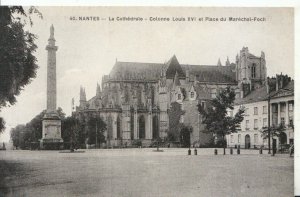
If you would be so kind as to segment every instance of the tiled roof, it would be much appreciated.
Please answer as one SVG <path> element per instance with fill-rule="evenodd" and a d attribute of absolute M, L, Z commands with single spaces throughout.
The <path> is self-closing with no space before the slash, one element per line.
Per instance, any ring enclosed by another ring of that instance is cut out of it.
<path fill-rule="evenodd" d="M 261 101 L 267 100 L 268 98 L 267 87 L 265 86 L 261 86 L 263 87 L 254 90 L 250 92 L 247 96 L 243 98 L 239 98 L 235 100 L 235 104 L 237 105 L 251 103 Z"/>
<path fill-rule="evenodd" d="M 294 80 L 290 81 L 283 89 L 290 90 L 290 91 L 294 91 Z"/>
<path fill-rule="evenodd" d="M 168 79 L 172 79 L 175 77 L 176 71 L 178 75 L 178 78 L 185 78 L 185 72 L 183 72 L 182 67 L 179 63 L 175 55 L 166 63 L 166 69 L 167 67 L 166 74 L 166 78 Z"/>
<path fill-rule="evenodd" d="M 182 65 L 183 69 L 186 70 L 188 69 L 190 74 L 194 76 L 198 76 L 198 81 L 201 82 L 207 82 L 226 83 L 236 83 L 236 79 L 235 81 L 236 75 L 234 71 L 235 67 L 234 63 L 230 66 L 226 66 L 206 65 L 200 65 L 202 66 L 194 65 Z"/>
<path fill-rule="evenodd" d="M 250 92 L 247 96 L 243 98 L 239 98 L 235 100 L 235 104 L 237 105 L 241 104 L 252 103 L 260 101 L 263 101 L 268 99 L 267 86 L 263 86 Z M 281 91 L 287 90 L 290 91 L 294 92 L 294 81 L 290 81 L 285 87 L 276 91 L 274 91 L 270 92 L 270 97 L 274 96 Z"/>
<path fill-rule="evenodd" d="M 110 73 L 110 77 L 116 79 L 122 80 L 129 79 L 157 80 L 160 78 L 161 71 L 164 66 L 166 69 L 166 77 L 169 79 L 173 79 L 177 71 L 179 79 L 185 77 L 186 70 L 188 67 L 190 75 L 198 76 L 198 80 L 201 82 L 229 83 L 236 83 L 235 78 L 236 76 L 234 70 L 236 65 L 232 64 L 229 66 L 223 66 L 197 65 L 193 65 L 179 64 L 179 63 L 175 55 L 165 64 L 155 63 L 124 62 L 116 62 L 113 68 Z"/>
<path fill-rule="evenodd" d="M 197 96 L 198 99 L 211 99 L 210 90 L 206 87 L 199 84 L 200 85 L 196 85 L 195 88 L 195 89 Z"/>
<path fill-rule="evenodd" d="M 127 79 L 138 79 L 155 80 L 159 79 L 160 74 L 163 64 L 153 63 L 149 63 L 129 62 L 116 62 L 110 73 L 110 77 L 112 78 Z"/>

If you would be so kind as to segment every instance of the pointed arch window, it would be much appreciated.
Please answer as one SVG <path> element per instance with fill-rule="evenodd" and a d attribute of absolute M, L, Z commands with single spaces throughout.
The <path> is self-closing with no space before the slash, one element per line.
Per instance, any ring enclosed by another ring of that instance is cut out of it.
<path fill-rule="evenodd" d="M 257 64 L 253 63 L 251 69 L 251 76 L 252 78 L 256 78 L 256 65 Z"/>
<path fill-rule="evenodd" d="M 191 92 L 191 98 L 194 98 L 195 94 L 194 92 Z"/>

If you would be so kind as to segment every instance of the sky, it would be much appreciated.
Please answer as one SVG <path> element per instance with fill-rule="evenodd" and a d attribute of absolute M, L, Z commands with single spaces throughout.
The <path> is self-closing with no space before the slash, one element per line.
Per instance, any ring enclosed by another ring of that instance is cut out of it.
<path fill-rule="evenodd" d="M 62 108 L 67 115 L 71 115 L 71 99 L 75 98 L 75 105 L 79 104 L 79 94 L 80 86 L 85 87 L 88 100 L 96 94 L 96 85 L 101 82 L 102 76 L 109 73 L 116 61 L 164 63 L 175 54 L 179 62 L 183 64 L 208 65 L 216 65 L 219 58 L 224 65 L 228 55 L 230 62 L 235 61 L 235 57 L 244 45 L 249 48 L 250 53 L 259 56 L 263 50 L 266 57 L 267 75 L 272 76 L 282 73 L 294 77 L 294 21 L 292 8 L 217 8 L 191 7 L 187 8 L 155 7 L 37 7 L 43 15 L 43 19 L 33 16 L 34 25 L 25 27 L 30 31 L 38 36 L 36 43 L 38 48 L 35 54 L 37 58 L 39 67 L 36 78 L 26 87 L 17 98 L 17 103 L 9 108 L 3 108 L 0 114 L 5 119 L 7 128 L 4 133 L 0 135 L 0 141 L 9 141 L 9 130 L 19 124 L 25 124 L 46 108 L 46 88 L 47 54 L 46 47 L 50 33 L 50 25 L 54 25 L 55 31 L 54 36 L 58 47 L 57 56 L 57 106 Z M 265 21 L 258 22 L 200 21 L 192 22 L 184 21 L 156 22 L 148 21 L 150 17 L 158 17 L 181 18 L 194 17 L 198 18 L 205 17 L 217 18 L 226 17 L 252 17 L 265 18 Z M 128 17 L 141 17 L 148 20 L 140 22 L 109 21 L 109 18 Z M 107 20 L 90 21 L 70 20 L 71 16 L 77 19 L 84 17 L 99 17 Z"/>

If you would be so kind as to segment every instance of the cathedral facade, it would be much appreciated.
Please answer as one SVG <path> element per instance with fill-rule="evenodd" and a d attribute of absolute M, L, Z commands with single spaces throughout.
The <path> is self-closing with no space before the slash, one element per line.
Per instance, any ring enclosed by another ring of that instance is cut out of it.
<path fill-rule="evenodd" d="M 150 145 L 151 141 L 158 138 L 165 139 L 170 131 L 170 112 L 171 104 L 175 102 L 179 104 L 184 112 L 180 118 L 180 122 L 191 128 L 190 143 L 199 146 L 209 143 L 211 137 L 203 132 L 204 127 L 201 122 L 201 116 L 196 108 L 198 104 L 205 105 L 209 99 L 215 98 L 219 91 L 225 87 L 230 86 L 234 88 L 238 98 L 243 97 L 254 89 L 259 87 L 265 83 L 266 77 L 266 63 L 263 51 L 260 57 L 252 55 L 249 51 L 247 47 L 243 47 L 238 54 L 234 63 L 229 63 L 228 57 L 224 66 L 220 61 L 215 65 L 196 65 L 180 64 L 175 55 L 167 63 L 150 63 L 124 62 L 116 61 L 109 75 L 103 75 L 101 86 L 97 84 L 96 95 L 88 100 L 86 98 L 85 89 L 81 87 L 80 92 L 80 103 L 74 113 L 82 120 L 86 120 L 92 116 L 99 115 L 107 124 L 107 130 L 105 133 L 107 143 L 112 146 L 119 146 L 125 143 L 130 144 L 135 140 L 141 140 L 144 146 Z"/>

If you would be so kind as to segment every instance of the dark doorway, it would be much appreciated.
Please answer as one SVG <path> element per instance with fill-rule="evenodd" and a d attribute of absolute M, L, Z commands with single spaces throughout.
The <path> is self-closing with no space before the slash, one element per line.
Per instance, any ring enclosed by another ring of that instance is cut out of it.
<path fill-rule="evenodd" d="M 245 137 L 245 149 L 250 149 L 251 145 L 251 140 L 249 135 L 247 134 Z"/>
<path fill-rule="evenodd" d="M 117 139 L 120 139 L 121 137 L 121 122 L 119 116 L 117 118 Z"/>
<path fill-rule="evenodd" d="M 287 144 L 287 137 L 286 133 L 282 132 L 281 134 L 280 132 L 279 141 L 280 139 L 280 144 L 283 145 L 283 144 Z"/>
<path fill-rule="evenodd" d="M 143 115 L 142 114 L 139 118 L 139 139 L 145 139 L 145 120 Z"/>
<path fill-rule="evenodd" d="M 152 137 L 153 139 L 157 139 L 159 136 L 159 132 L 158 117 L 156 116 L 153 117 L 152 126 Z"/>

